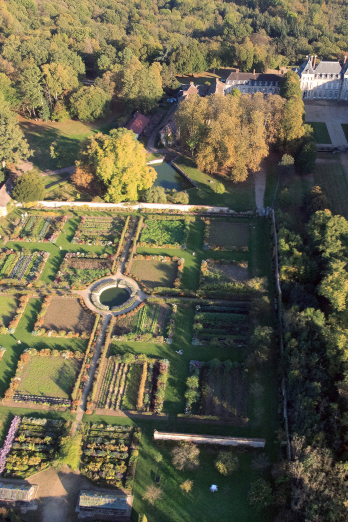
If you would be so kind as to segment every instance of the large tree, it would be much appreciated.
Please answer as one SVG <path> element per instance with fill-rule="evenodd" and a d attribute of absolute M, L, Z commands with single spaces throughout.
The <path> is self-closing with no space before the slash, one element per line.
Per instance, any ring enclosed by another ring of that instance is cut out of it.
<path fill-rule="evenodd" d="M 98 118 L 104 117 L 109 109 L 111 97 L 108 93 L 99 87 L 92 86 L 90 87 L 83 87 L 74 94 L 71 99 L 71 110 L 73 114 L 78 116 L 81 121 L 93 121 Z"/>
<path fill-rule="evenodd" d="M 16 163 L 21 160 L 25 160 L 32 155 L 32 151 L 29 150 L 29 146 L 18 124 L 17 115 L 11 111 L 9 105 L 2 100 L 2 97 L 0 93 L 0 155 L 1 167 L 4 168 L 7 162 L 12 163 Z"/>
<path fill-rule="evenodd" d="M 300 85 L 300 82 L 298 74 L 290 70 L 284 76 L 281 83 L 280 90 L 280 96 L 281 96 L 289 100 L 293 96 L 297 96 L 302 99 L 302 93 Z"/>
<path fill-rule="evenodd" d="M 14 199 L 22 203 L 28 203 L 43 200 L 45 192 L 45 187 L 44 182 L 42 177 L 32 172 L 27 172 L 18 178 L 13 191 L 12 195 Z"/>
<path fill-rule="evenodd" d="M 154 169 L 146 165 L 147 160 L 145 150 L 142 144 L 136 139 L 136 135 L 131 131 L 123 129 L 111 130 L 109 135 L 105 135 L 100 133 L 90 137 L 85 141 L 80 152 L 79 160 L 76 165 L 91 172 L 102 182 L 106 190 L 105 197 L 105 201 L 117 203 L 123 201 L 137 201 L 143 192 L 151 187 L 156 177 L 156 173 Z"/>

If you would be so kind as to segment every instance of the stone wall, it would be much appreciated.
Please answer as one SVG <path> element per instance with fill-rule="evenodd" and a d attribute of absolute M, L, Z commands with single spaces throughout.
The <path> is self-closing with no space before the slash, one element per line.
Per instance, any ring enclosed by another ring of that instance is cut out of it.
<path fill-rule="evenodd" d="M 192 442 L 196 444 L 214 444 L 226 446 L 245 446 L 261 448 L 265 448 L 265 439 L 246 438 L 240 437 L 215 436 L 207 435 L 185 434 L 178 433 L 158 432 L 156 429 L 154 432 L 154 440 L 188 441 Z"/>

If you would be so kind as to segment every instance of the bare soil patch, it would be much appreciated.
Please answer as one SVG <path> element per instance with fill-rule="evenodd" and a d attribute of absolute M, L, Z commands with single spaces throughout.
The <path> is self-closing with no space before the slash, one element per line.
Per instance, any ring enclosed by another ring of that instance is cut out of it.
<path fill-rule="evenodd" d="M 43 328 L 57 330 L 73 331 L 79 333 L 86 331 L 91 332 L 94 324 L 95 318 L 83 309 L 78 299 L 68 298 L 60 298 L 58 297 L 53 299 L 44 318 Z"/>
<path fill-rule="evenodd" d="M 131 269 L 132 274 L 142 281 L 151 290 L 157 287 L 172 287 L 174 281 L 177 273 L 177 263 L 173 261 L 164 262 L 152 260 L 134 260 Z"/>
<path fill-rule="evenodd" d="M 214 268 L 218 273 L 221 273 L 224 280 L 235 281 L 246 281 L 249 279 L 248 270 L 248 262 L 225 265 L 215 265 Z"/>
<path fill-rule="evenodd" d="M 108 259 L 100 259 L 68 258 L 66 261 L 68 267 L 83 270 L 88 270 L 88 269 L 92 270 L 111 269 L 112 265 L 112 260 Z"/>

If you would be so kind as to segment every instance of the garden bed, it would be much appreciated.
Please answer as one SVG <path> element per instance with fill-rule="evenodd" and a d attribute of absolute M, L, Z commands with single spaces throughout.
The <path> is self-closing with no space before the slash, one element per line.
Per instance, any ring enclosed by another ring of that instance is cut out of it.
<path fill-rule="evenodd" d="M 248 261 L 238 261 L 216 260 L 209 259 L 202 261 L 200 284 L 219 282 L 221 283 L 240 282 L 244 282 L 249 279 L 248 270 Z"/>
<path fill-rule="evenodd" d="M 128 340 L 135 341 L 146 342 L 152 339 L 156 342 L 164 342 L 164 335 L 166 335 L 168 324 L 168 320 L 170 313 L 170 308 L 163 300 L 163 304 L 147 303 L 133 314 L 129 313 L 130 314 L 121 315 L 116 318 L 116 322 L 113 334 L 113 339 L 120 341 Z"/>
<path fill-rule="evenodd" d="M 173 288 L 177 277 L 178 269 L 178 263 L 170 258 L 162 259 L 163 260 L 152 259 L 151 256 L 142 257 L 141 259 L 134 258 L 130 270 L 130 277 L 133 277 L 137 281 L 142 283 L 144 291 L 152 292 L 158 287 Z M 180 279 L 177 284 L 180 285 Z"/>
<path fill-rule="evenodd" d="M 107 425 L 103 424 L 92 424 L 88 431 L 82 456 L 81 473 L 97 485 L 103 487 L 115 487 L 119 488 L 132 489 L 136 466 L 139 453 L 139 443 L 141 439 L 141 429 L 127 426 L 117 426 Z"/>
<path fill-rule="evenodd" d="M 67 216 L 54 215 L 52 216 L 32 215 L 30 213 L 27 217 L 23 217 L 19 225 L 15 229 L 10 239 L 12 241 L 39 242 L 48 242 L 55 243 L 68 218 Z"/>
<path fill-rule="evenodd" d="M 244 364 L 228 361 L 221 362 L 215 359 L 206 363 L 195 361 L 190 361 L 190 375 L 187 381 L 187 389 L 185 396 L 187 400 L 185 413 L 195 415 L 212 416 L 215 418 L 224 419 L 245 425 L 248 420 L 247 416 L 248 410 L 248 386 L 247 371 Z"/>
<path fill-rule="evenodd" d="M 103 217 L 83 216 L 79 224 L 71 243 L 76 244 L 99 245 L 116 245 L 119 243 L 126 221 L 126 217 L 122 216 L 118 216 L 113 218 Z"/>
<path fill-rule="evenodd" d="M 192 344 L 195 346 L 200 345 L 216 347 L 224 346 L 231 348 L 247 346 L 249 337 L 249 329 L 248 308 L 243 306 L 203 306 L 197 305 L 194 319 Z"/>
<path fill-rule="evenodd" d="M 0 278 L 4 283 L 8 283 L 12 281 L 28 283 L 38 279 L 50 254 L 44 251 L 38 252 L 24 251 L 20 252 L 11 250 L 7 250 L 6 252 L 0 254 Z"/>
<path fill-rule="evenodd" d="M 142 247 L 165 248 L 178 248 L 185 247 L 190 226 L 190 219 L 176 219 L 172 217 L 165 219 L 152 216 L 146 219 L 140 236 L 139 246 Z"/>
<path fill-rule="evenodd" d="M 111 274 L 113 262 L 113 255 L 104 254 L 100 255 L 89 253 L 67 253 L 60 267 L 54 283 L 61 285 L 65 284 L 74 287 L 83 288 L 90 285 L 95 281 Z"/>
<path fill-rule="evenodd" d="M 248 251 L 248 238 L 249 224 L 245 223 L 225 221 L 221 221 L 218 219 L 213 219 L 205 218 L 204 221 L 205 225 L 204 248 L 219 251 Z"/>
<path fill-rule="evenodd" d="M 148 359 L 143 355 L 141 359 L 137 359 L 131 354 L 125 354 L 123 357 L 119 356 L 112 356 L 106 359 L 104 366 L 96 403 L 96 408 L 104 408 L 108 410 L 136 410 L 140 412 L 161 412 L 162 410 L 167 378 L 168 368 L 169 364 L 167 360 Z"/>
<path fill-rule="evenodd" d="M 38 472 L 46 469 L 51 465 L 59 446 L 63 425 L 63 421 L 52 419 L 23 417 L 22 419 L 15 417 L 18 421 L 11 444 L 11 448 L 7 457 L 3 476 L 6 478 L 13 478 L 24 479 Z"/>
<path fill-rule="evenodd" d="M 78 298 L 68 297 L 49 297 L 46 300 L 36 322 L 34 330 L 46 330 L 40 334 L 43 335 L 55 336 L 57 335 L 64 336 L 71 332 L 80 336 L 87 338 L 90 334 L 94 325 L 95 317 L 92 312 L 88 312 L 82 307 Z"/>

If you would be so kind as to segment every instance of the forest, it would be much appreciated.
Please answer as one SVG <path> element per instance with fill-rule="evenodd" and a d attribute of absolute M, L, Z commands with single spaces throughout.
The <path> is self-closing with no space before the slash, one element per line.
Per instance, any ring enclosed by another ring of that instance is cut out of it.
<path fill-rule="evenodd" d="M 307 54 L 317 54 L 319 59 L 340 59 L 348 49 L 348 6 L 339 0 L 323 2 L 291 0 L 242 0 L 237 3 L 208 0 L 201 1 L 163 0 L 124 1 L 110 0 L 61 1 L 37 0 L 0 0 L 0 93 L 11 106 L 28 118 L 52 119 L 59 121 L 75 116 L 84 121 L 91 121 L 107 113 L 112 98 L 120 99 L 125 106 L 149 112 L 159 101 L 165 89 L 179 87 L 175 74 L 190 74 L 223 67 L 238 67 L 243 71 L 257 70 L 261 72 L 271 68 L 301 63 Z M 85 77 L 96 80 L 95 84 L 84 86 L 81 82 Z"/>

